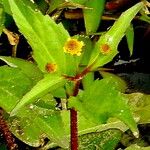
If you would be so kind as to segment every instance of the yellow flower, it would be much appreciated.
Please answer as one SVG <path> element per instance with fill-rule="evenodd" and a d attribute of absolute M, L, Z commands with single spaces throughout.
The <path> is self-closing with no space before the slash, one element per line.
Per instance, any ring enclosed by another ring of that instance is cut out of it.
<path fill-rule="evenodd" d="M 47 63 L 45 67 L 45 70 L 49 73 L 55 72 L 57 69 L 57 65 L 55 65 L 57 64 Z"/>
<path fill-rule="evenodd" d="M 100 47 L 100 51 L 102 54 L 106 54 L 110 53 L 111 49 L 109 45 L 107 44 L 102 44 Z"/>
<path fill-rule="evenodd" d="M 79 41 L 76 39 L 68 39 L 63 48 L 65 53 L 70 53 L 71 55 L 75 55 L 80 56 L 82 51 L 82 48 L 84 45 L 83 41 Z"/>

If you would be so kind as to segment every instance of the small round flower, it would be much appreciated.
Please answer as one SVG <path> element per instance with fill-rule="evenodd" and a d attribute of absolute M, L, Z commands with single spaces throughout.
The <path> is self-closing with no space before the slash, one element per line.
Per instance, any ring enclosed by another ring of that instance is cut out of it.
<path fill-rule="evenodd" d="M 57 65 L 55 65 L 57 64 L 47 63 L 45 67 L 45 70 L 49 73 L 55 72 L 57 69 Z"/>
<path fill-rule="evenodd" d="M 82 51 L 82 48 L 84 45 L 83 41 L 79 41 L 76 39 L 68 39 L 63 48 L 65 53 L 70 53 L 68 54 L 80 56 Z"/>
<path fill-rule="evenodd" d="M 102 54 L 106 54 L 110 53 L 111 49 L 109 45 L 107 44 L 102 44 L 100 47 L 100 51 Z"/>

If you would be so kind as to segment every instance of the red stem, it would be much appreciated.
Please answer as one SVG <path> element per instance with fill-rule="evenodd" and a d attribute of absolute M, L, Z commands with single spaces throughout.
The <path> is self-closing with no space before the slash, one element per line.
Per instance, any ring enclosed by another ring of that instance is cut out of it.
<path fill-rule="evenodd" d="M 71 123 L 70 121 L 71 135 L 71 150 L 78 150 L 78 134 L 77 119 L 77 111 L 73 109 L 70 109 L 70 117 Z"/>
<path fill-rule="evenodd" d="M 71 150 L 78 150 L 78 133 L 77 118 L 77 111 L 73 108 L 71 109 L 70 110 L 70 125 L 71 135 L 70 144 Z M 91 67 L 90 65 L 89 67 L 85 68 L 81 73 L 76 75 L 77 76 L 71 77 L 73 76 L 68 76 L 64 75 L 65 78 L 71 81 L 75 82 L 75 86 L 73 92 L 72 96 L 73 94 L 73 96 L 77 96 L 78 92 L 79 92 L 79 88 L 80 82 L 85 75 L 90 71 Z"/>
<path fill-rule="evenodd" d="M 71 150 L 78 150 L 78 133 L 77 118 L 77 111 L 73 108 L 71 109 L 70 110 L 70 122 L 71 136 Z M 77 96 L 77 95 L 79 91 L 80 80 L 78 80 L 75 84 L 74 93 L 73 91 L 73 96 Z"/>

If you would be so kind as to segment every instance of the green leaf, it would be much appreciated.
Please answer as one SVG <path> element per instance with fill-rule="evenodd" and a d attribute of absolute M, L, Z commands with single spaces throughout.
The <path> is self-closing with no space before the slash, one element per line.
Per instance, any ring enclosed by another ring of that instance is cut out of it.
<path fill-rule="evenodd" d="M 34 2 L 38 7 L 43 14 L 46 14 L 48 7 L 48 5 L 46 1 L 40 0 L 34 0 Z"/>
<path fill-rule="evenodd" d="M 47 12 L 48 14 L 52 12 L 62 4 L 64 3 L 64 0 L 51 0 L 49 4 L 50 6 Z"/>
<path fill-rule="evenodd" d="M 27 144 L 31 146 L 37 147 L 44 144 L 44 140 L 46 137 L 52 142 L 57 144 L 57 146 L 60 146 L 64 148 L 69 147 L 69 142 L 66 138 L 65 130 L 64 128 L 60 114 L 60 111 L 58 111 L 55 109 L 54 100 L 52 96 L 48 95 L 47 96 L 43 98 L 43 97 L 37 102 L 33 104 L 31 104 L 27 109 L 27 107 L 20 110 L 16 117 L 10 117 L 9 120 L 11 128 L 11 131 L 20 139 Z"/>
<path fill-rule="evenodd" d="M 139 2 L 132 7 L 127 10 L 123 13 L 121 15 L 119 18 L 107 32 L 102 35 L 96 44 L 94 49 L 93 50 L 92 55 L 90 60 L 89 65 L 94 64 L 93 69 L 104 65 L 105 64 L 111 61 L 116 54 L 118 53 L 117 50 L 118 45 L 121 40 L 125 34 L 126 31 L 128 27 L 129 27 L 132 20 L 135 16 L 141 9 L 144 5 L 143 2 Z"/>
<path fill-rule="evenodd" d="M 135 144 L 134 144 L 130 146 L 125 149 L 126 150 L 150 150 L 150 146 L 146 147 L 142 147 Z"/>
<path fill-rule="evenodd" d="M 146 15 L 142 15 L 139 19 L 146 22 L 150 24 L 150 17 L 149 16 L 145 14 Z"/>
<path fill-rule="evenodd" d="M 90 86 L 94 81 L 94 74 L 95 73 L 91 72 L 87 74 L 82 80 L 83 87 L 84 89 L 88 89 Z"/>
<path fill-rule="evenodd" d="M 36 105 L 29 105 L 32 106 L 30 113 L 34 115 L 34 118 L 32 115 L 30 122 L 31 124 L 34 120 L 34 122 L 39 129 L 45 134 L 45 136 L 49 138 L 52 142 L 57 143 L 57 145 L 65 148 L 69 147 L 69 139 L 66 138 L 66 133 L 63 124 L 62 119 L 60 113 L 60 111 L 55 110 L 55 107 L 54 107 L 51 109 L 48 108 L 48 109 L 35 106 Z"/>
<path fill-rule="evenodd" d="M 82 66 L 87 66 L 91 56 L 93 47 L 94 47 L 94 45 L 90 38 L 81 36 L 79 39 L 83 41 L 85 45 L 83 48 L 83 53 L 82 58 L 80 64 Z"/>
<path fill-rule="evenodd" d="M 89 0 L 69 0 L 67 1 L 79 4 L 83 4 Z"/>
<path fill-rule="evenodd" d="M 110 78 L 111 76 L 111 78 L 114 83 L 113 87 L 114 86 L 116 86 L 117 90 L 124 93 L 127 88 L 127 85 L 125 81 L 120 77 L 114 74 L 108 72 L 100 71 L 100 75 L 101 74 L 103 78 Z"/>
<path fill-rule="evenodd" d="M 0 36 L 2 32 L 4 27 L 5 16 L 3 6 L 1 4 L 0 2 Z"/>
<path fill-rule="evenodd" d="M 12 13 L 9 2 L 7 1 L 9 0 L 2 0 L 2 3 L 6 13 L 9 13 L 7 14 L 12 15 Z M 23 3 L 28 6 L 34 10 L 38 8 L 35 4 L 36 3 L 34 3 L 29 0 L 22 0 Z"/>
<path fill-rule="evenodd" d="M 57 88 L 57 90 L 51 91 L 51 94 L 55 97 L 60 98 L 64 98 L 65 100 L 66 96 L 66 92 L 64 88 L 65 87 L 59 87 L 61 88 Z"/>
<path fill-rule="evenodd" d="M 0 107 L 2 107 L 8 113 L 12 111 L 12 110 L 15 106 L 18 103 L 25 93 L 29 91 L 30 88 L 31 90 L 32 84 L 32 80 L 29 79 L 20 69 L 16 68 L 12 68 L 5 66 L 1 67 L 0 68 L 0 101 Z"/>
<path fill-rule="evenodd" d="M 129 24 L 131 25 L 127 28 L 126 35 L 127 42 L 130 53 L 131 56 L 133 53 L 134 39 L 134 29 L 132 24 Z"/>
<path fill-rule="evenodd" d="M 6 63 L 11 67 L 18 68 L 21 70 L 22 70 L 23 73 L 31 79 L 32 79 L 34 85 L 35 84 L 39 81 L 39 80 L 43 78 L 43 74 L 42 73 L 39 69 L 35 64 L 25 60 L 18 58 L 9 57 L 5 56 L 0 56 L 0 60 L 2 60 Z"/>
<path fill-rule="evenodd" d="M 61 24 L 56 24 L 47 14 L 46 16 L 42 15 L 42 13 L 38 11 L 38 12 L 33 11 L 32 9 L 28 7 L 20 0 L 9 0 L 9 4 L 10 4 L 14 19 L 21 32 L 26 38 L 33 49 L 33 56 L 37 63 L 40 69 L 44 72 L 46 72 L 45 68 L 47 64 L 56 64 L 57 66 L 57 72 L 61 72 L 65 73 L 66 71 L 66 63 L 65 54 L 63 48 L 64 44 L 67 40 L 69 38 L 69 34 L 68 33 Z"/>
<path fill-rule="evenodd" d="M 128 103 L 131 108 L 132 111 L 134 112 L 135 116 L 139 118 L 139 120 L 140 118 L 139 123 L 150 123 L 150 114 L 149 116 L 150 112 L 150 95 L 145 94 L 141 93 L 134 93 L 130 94 L 126 94 L 126 96 L 128 99 Z"/>
<path fill-rule="evenodd" d="M 83 9 L 84 21 L 85 23 L 86 33 L 89 34 L 97 31 L 98 28 L 101 20 L 101 17 L 103 13 L 104 8 L 105 0 L 90 0 L 86 2 L 85 5 L 85 6 L 89 8 L 87 9 Z"/>
<path fill-rule="evenodd" d="M 11 12 L 10 6 L 7 0 L 2 0 L 2 4 L 6 13 L 8 13 L 9 15 L 13 14 Z"/>
<path fill-rule="evenodd" d="M 19 139 L 23 142 L 29 145 L 34 147 L 38 147 L 42 144 L 42 140 L 44 140 L 44 134 L 42 137 L 43 132 L 40 129 L 35 123 L 34 120 L 36 118 L 29 119 L 29 116 L 36 117 L 38 116 L 32 115 L 34 114 L 30 112 L 30 113 L 25 110 L 23 111 L 26 111 L 26 117 L 19 117 L 11 118 L 11 117 L 7 120 L 9 123 L 11 132 Z"/>
<path fill-rule="evenodd" d="M 88 133 L 100 132 L 111 129 L 115 129 L 114 128 L 122 131 L 123 132 L 124 132 L 129 129 L 124 123 L 119 120 L 115 118 L 110 118 L 106 124 L 102 124 L 93 122 L 89 119 L 83 116 L 81 112 L 78 112 L 78 136 L 81 136 Z M 70 133 L 70 112 L 65 110 L 63 110 L 62 112 L 61 110 L 61 115 L 63 122 L 67 135 L 71 134 Z"/>
<path fill-rule="evenodd" d="M 75 8 L 84 8 L 84 6 L 81 6 L 88 0 L 66 0 L 68 1 L 62 0 L 51 0 L 49 3 L 50 6 L 47 12 L 47 14 L 48 14 L 54 11 L 55 9 L 66 8 L 70 7 Z"/>
<path fill-rule="evenodd" d="M 64 127 L 62 122 L 61 117 L 59 114 L 59 112 L 55 112 L 55 114 L 52 114 L 48 116 L 48 115 L 46 116 L 38 117 L 35 119 L 35 123 L 38 125 L 41 130 L 42 131 L 46 134 L 49 139 L 56 143 L 57 143 L 57 145 L 62 147 L 64 148 L 68 148 L 69 146 L 69 141 L 65 136 L 65 132 Z"/>
<path fill-rule="evenodd" d="M 21 108 L 30 103 L 34 102 L 39 98 L 42 96 L 43 96 L 49 92 L 54 90 L 64 85 L 66 80 L 62 77 L 58 76 L 55 74 L 47 74 L 49 75 L 45 75 L 45 77 L 41 80 L 25 95 L 24 96 L 12 111 L 11 114 L 12 115 L 18 114 L 17 113 Z"/>
<path fill-rule="evenodd" d="M 83 116 L 79 111 L 78 114 L 78 127 L 79 145 L 80 149 L 87 149 L 91 148 L 91 150 L 95 149 L 94 147 L 95 145 L 99 145 L 97 147 L 109 149 L 109 145 L 113 149 L 118 142 L 118 141 L 120 138 L 121 133 L 127 130 L 128 128 L 121 122 L 117 120 L 117 121 L 106 123 L 108 124 L 96 124 L 92 122 L 88 119 Z M 65 128 L 66 130 L 67 128 L 67 134 L 71 133 L 70 132 L 70 118 L 69 111 L 61 111 L 61 114 Z M 103 138 L 104 139 L 106 139 L 104 143 Z M 105 138 L 104 137 L 105 134 Z M 101 139 L 102 137 L 103 139 Z"/>
<path fill-rule="evenodd" d="M 82 96 L 77 99 L 77 97 L 73 97 L 68 100 L 69 104 L 69 107 L 73 107 L 83 114 L 84 116 L 94 122 L 101 123 L 106 123 L 109 117 L 115 117 L 119 119 L 129 126 L 133 132 L 134 136 L 138 136 L 138 131 L 136 125 L 136 124 L 127 105 L 126 104 L 127 99 L 116 89 L 116 86 L 114 86 L 114 82 L 113 82 L 111 77 L 106 79 L 98 80 L 94 81 L 89 88 L 84 91 Z"/>
<path fill-rule="evenodd" d="M 115 129 L 109 129 L 111 130 L 107 130 L 102 132 L 90 133 L 83 135 L 79 137 L 79 149 L 82 150 L 92 150 L 96 149 L 109 150 L 107 149 L 111 150 L 114 150 L 116 146 L 121 138 L 121 132 L 119 130 Z"/>

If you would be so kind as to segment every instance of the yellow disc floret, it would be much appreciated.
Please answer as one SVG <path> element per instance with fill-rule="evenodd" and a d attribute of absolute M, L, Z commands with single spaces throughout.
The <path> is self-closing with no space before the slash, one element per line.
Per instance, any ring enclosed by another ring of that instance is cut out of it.
<path fill-rule="evenodd" d="M 82 51 L 82 48 L 84 45 L 83 41 L 79 41 L 76 39 L 68 39 L 65 44 L 63 48 L 65 53 L 70 53 L 68 54 L 80 56 Z"/>

